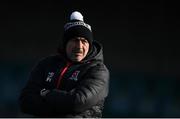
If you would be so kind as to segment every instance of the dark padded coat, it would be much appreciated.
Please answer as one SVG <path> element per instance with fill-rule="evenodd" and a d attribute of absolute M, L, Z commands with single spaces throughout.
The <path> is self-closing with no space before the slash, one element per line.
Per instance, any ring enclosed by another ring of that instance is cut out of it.
<path fill-rule="evenodd" d="M 103 55 L 102 46 L 97 42 L 93 42 L 93 52 L 88 55 L 82 62 L 78 63 L 69 63 L 63 55 L 59 54 L 50 56 L 42 59 L 33 69 L 31 73 L 28 81 L 26 85 L 23 89 L 20 95 L 19 102 L 20 100 L 20 107 L 22 112 L 33 115 L 37 117 L 68 117 L 72 118 L 74 117 L 81 118 L 86 117 L 91 118 L 98 117 L 96 118 L 102 117 L 102 113 L 104 105 L 105 99 L 108 95 L 109 77 L 109 71 L 106 67 L 103 62 Z M 46 96 L 41 96 L 39 92 L 43 89 L 51 90 Z M 62 75 L 63 70 L 65 73 Z"/>

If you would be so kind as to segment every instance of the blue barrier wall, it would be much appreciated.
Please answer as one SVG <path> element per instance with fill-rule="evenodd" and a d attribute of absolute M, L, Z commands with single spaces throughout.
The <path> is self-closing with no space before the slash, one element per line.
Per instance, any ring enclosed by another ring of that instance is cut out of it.
<path fill-rule="evenodd" d="M 105 105 L 103 117 L 108 117 L 180 117 L 180 105 L 179 101 L 180 97 L 179 94 L 180 88 L 178 85 L 180 81 L 178 79 L 175 75 L 148 73 L 138 72 L 125 72 L 119 71 L 121 72 L 115 71 L 117 72 L 111 72 L 110 86 L 109 95 L 107 98 Z M 33 117 L 30 115 L 24 114 L 20 111 L 18 103 L 18 98 L 21 90 L 25 84 L 27 80 L 30 71 L 33 66 L 33 63 L 13 63 L 9 64 L 3 63 L 0 68 L 0 74 L 1 78 L 0 83 L 0 117 Z"/>

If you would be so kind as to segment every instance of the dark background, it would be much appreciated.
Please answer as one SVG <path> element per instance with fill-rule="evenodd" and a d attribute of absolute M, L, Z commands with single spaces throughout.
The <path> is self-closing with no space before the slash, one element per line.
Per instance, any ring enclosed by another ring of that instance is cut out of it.
<path fill-rule="evenodd" d="M 75 10 L 79 11 L 83 14 L 85 22 L 91 25 L 94 34 L 94 38 L 102 43 L 104 47 L 104 56 L 105 62 L 111 73 L 110 90 L 109 95 L 105 104 L 104 117 L 180 117 L 180 87 L 178 86 L 180 82 L 180 67 L 180 49 L 179 44 L 180 34 L 179 4 L 174 1 L 164 1 L 160 0 L 152 1 L 128 0 L 124 1 L 109 0 L 105 1 L 81 0 L 43 0 L 39 1 L 33 0 L 28 0 L 26 1 L 18 1 L 14 2 L 10 1 L 0 3 L 0 80 L 0 117 L 31 117 L 30 115 L 24 114 L 20 111 L 18 104 L 18 97 L 27 80 L 30 71 L 36 62 L 44 57 L 55 53 L 62 37 L 63 26 L 66 22 L 71 12 Z"/>

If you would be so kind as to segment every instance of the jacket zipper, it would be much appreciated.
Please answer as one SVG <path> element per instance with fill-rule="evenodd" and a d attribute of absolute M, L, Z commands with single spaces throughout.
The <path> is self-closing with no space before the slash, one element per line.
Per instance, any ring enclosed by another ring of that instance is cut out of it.
<path fill-rule="evenodd" d="M 66 66 L 62 69 L 62 73 L 61 71 L 59 78 L 58 76 L 58 79 L 56 87 L 58 89 L 60 85 L 62 79 L 65 73 L 71 64 L 71 63 L 68 62 Z"/>

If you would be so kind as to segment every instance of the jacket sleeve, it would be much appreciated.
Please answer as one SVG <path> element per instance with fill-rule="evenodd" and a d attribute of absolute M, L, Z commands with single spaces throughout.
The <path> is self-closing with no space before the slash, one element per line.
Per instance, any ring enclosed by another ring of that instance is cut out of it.
<path fill-rule="evenodd" d="M 109 72 L 107 68 L 102 64 L 103 65 L 98 65 L 94 67 L 87 71 L 87 72 L 76 88 L 75 88 L 69 92 L 58 90 L 56 89 L 51 92 L 48 95 L 47 93 L 46 100 L 47 102 L 54 106 L 56 111 L 62 113 L 67 113 L 71 111 L 71 112 L 78 113 L 84 111 L 89 108 L 97 104 L 97 102 L 98 102 L 104 99 L 108 94 L 109 76 Z"/>
<path fill-rule="evenodd" d="M 41 64 L 39 63 L 32 71 L 30 75 L 29 79 L 26 85 L 23 89 L 20 95 L 19 99 L 20 107 L 21 111 L 25 113 L 30 114 L 37 116 L 45 116 L 50 114 L 51 112 L 51 107 L 47 104 L 45 102 L 41 96 L 40 95 L 40 90 L 45 87 L 43 87 L 42 80 L 44 77 L 44 70 Z"/>

